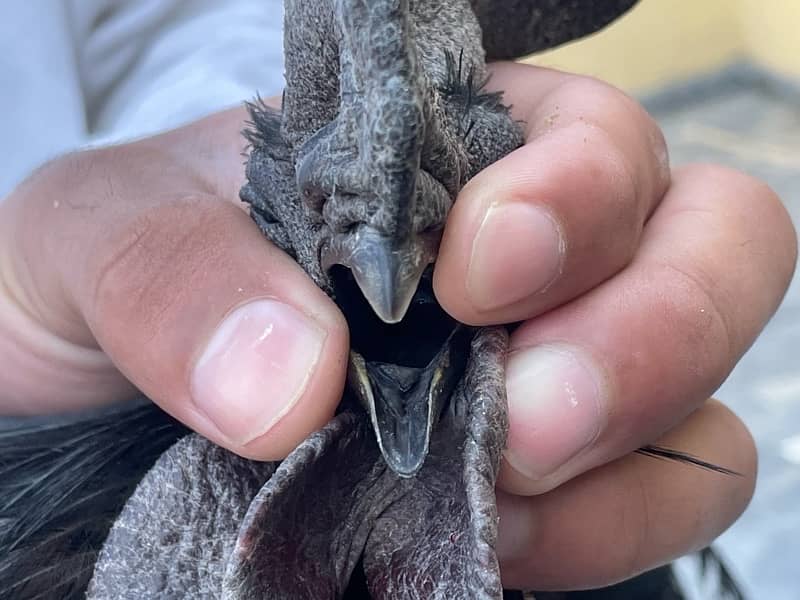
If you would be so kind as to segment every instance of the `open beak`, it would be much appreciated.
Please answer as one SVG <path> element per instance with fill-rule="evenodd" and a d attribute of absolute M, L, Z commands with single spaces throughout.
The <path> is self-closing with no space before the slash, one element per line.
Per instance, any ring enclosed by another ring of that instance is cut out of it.
<path fill-rule="evenodd" d="M 385 323 L 392 324 L 400 322 L 406 314 L 425 270 L 435 259 L 441 233 L 437 232 L 425 234 L 412 234 L 400 240 L 393 239 L 368 225 L 360 225 L 341 246 L 328 249 L 324 254 L 322 266 L 326 270 L 337 263 L 349 268 L 362 294 L 376 315 Z"/>
<path fill-rule="evenodd" d="M 433 258 L 417 237 L 410 237 L 406 240 L 398 243 L 367 227 L 358 234 L 359 239 L 356 243 L 357 251 L 352 254 L 349 266 L 362 293 L 378 317 L 383 321 L 390 324 L 400 322 L 405 315 L 424 271 Z"/>
<path fill-rule="evenodd" d="M 397 242 L 363 223 L 339 244 L 334 243 L 323 250 L 323 268 L 338 264 L 349 268 L 352 287 L 339 288 L 336 299 L 351 324 L 351 345 L 348 385 L 369 414 L 380 450 L 390 468 L 401 477 L 410 477 L 418 472 L 427 456 L 432 432 L 443 409 L 464 372 L 472 334 L 469 328 L 459 326 L 438 306 L 428 283 L 420 285 L 423 273 L 435 256 L 440 236 L 439 232 L 412 235 Z"/>
<path fill-rule="evenodd" d="M 346 232 L 337 231 L 321 250 L 321 267 L 328 272 L 335 264 L 348 267 L 361 294 L 381 323 L 369 322 L 365 334 L 374 351 L 361 354 L 355 342 L 350 363 L 350 385 L 370 415 L 380 449 L 388 465 L 401 476 L 410 477 L 420 469 L 427 454 L 432 430 L 447 398 L 462 375 L 468 349 L 453 341 L 461 335 L 432 339 L 422 352 L 422 342 L 415 337 L 404 339 L 401 332 L 408 324 L 406 316 L 425 270 L 435 260 L 442 230 L 416 231 L 415 222 L 419 172 L 427 124 L 433 109 L 411 32 L 414 26 L 410 0 L 344 0 L 345 9 L 340 13 L 341 49 L 340 90 L 341 105 L 337 119 L 339 135 L 329 148 L 341 152 L 341 147 L 355 147 L 353 180 L 338 188 L 355 196 L 367 207 Z M 328 185 L 317 186 L 336 197 L 336 173 Z M 353 324 L 372 315 L 347 315 L 354 340 Z M 380 40 L 381 46 L 378 60 L 371 40 Z M 339 304 L 358 299 L 338 297 Z M 404 354 L 415 354 L 412 361 L 405 360 Z M 299 180 L 311 180 L 315 178 L 299 176 Z M 390 29 L 399 35 L 385 35 Z"/>
<path fill-rule="evenodd" d="M 469 328 L 457 326 L 436 355 L 424 367 L 411 367 L 388 363 L 366 360 L 355 351 L 351 351 L 348 382 L 358 399 L 369 413 L 381 452 L 390 468 L 401 477 L 410 477 L 416 474 L 422 466 L 428 453 L 432 431 L 463 373 L 469 353 L 472 332 Z"/>

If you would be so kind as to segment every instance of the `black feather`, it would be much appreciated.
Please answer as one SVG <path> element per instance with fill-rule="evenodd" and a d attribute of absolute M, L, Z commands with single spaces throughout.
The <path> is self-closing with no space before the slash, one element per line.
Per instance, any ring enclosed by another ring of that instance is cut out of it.
<path fill-rule="evenodd" d="M 281 111 L 267 105 L 258 94 L 254 101 L 244 103 L 251 118 L 246 123 L 242 134 L 252 147 L 268 151 L 271 157 L 276 160 L 289 160 L 288 151 L 282 138 L 281 133 L 282 115 Z M 276 152 L 272 152 L 273 148 Z"/>
<path fill-rule="evenodd" d="M 82 598 L 91 576 L 96 558 L 111 526 L 138 482 L 162 453 L 186 432 L 185 428 L 150 403 L 123 410 L 65 423 L 42 423 L 0 431 L 0 598 L 31 599 L 40 598 Z"/>
<path fill-rule="evenodd" d="M 440 91 L 448 100 L 461 103 L 467 112 L 474 107 L 484 107 L 493 110 L 500 110 L 507 111 L 507 107 L 502 103 L 502 93 L 485 91 L 485 87 L 488 82 L 488 77 L 478 79 L 475 65 L 464 66 L 463 61 L 463 50 L 459 54 L 458 60 L 450 51 L 445 51 L 445 67 L 446 73 L 445 82 Z"/>
<path fill-rule="evenodd" d="M 713 547 L 707 547 L 700 551 L 699 555 L 702 575 L 707 579 L 715 578 L 717 585 L 717 590 L 716 597 L 728 600 L 745 600 L 745 597 L 740 587 L 722 559 L 716 552 Z"/>
<path fill-rule="evenodd" d="M 636 452 L 642 455 L 660 459 L 673 461 L 691 465 L 722 474 L 741 477 L 742 474 L 731 469 L 708 462 L 688 453 L 672 449 L 652 445 L 648 445 L 636 450 Z"/>
<path fill-rule="evenodd" d="M 463 61 L 463 49 L 457 60 L 451 52 L 445 50 L 445 82 L 440 91 L 450 104 L 459 108 L 458 130 L 463 140 L 468 140 L 475 124 L 473 114 L 474 108 L 480 108 L 492 111 L 508 112 L 508 107 L 503 104 L 501 92 L 485 92 L 485 88 L 489 78 L 477 79 L 476 72 L 474 65 L 465 68 Z"/>

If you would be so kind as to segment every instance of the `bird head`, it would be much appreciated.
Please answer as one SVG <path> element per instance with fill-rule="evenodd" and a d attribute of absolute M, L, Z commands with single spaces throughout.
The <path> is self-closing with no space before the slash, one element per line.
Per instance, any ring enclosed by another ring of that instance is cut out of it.
<path fill-rule="evenodd" d="M 462 378 L 472 336 L 441 309 L 432 291 L 431 276 L 448 213 L 466 180 L 522 143 L 520 125 L 512 119 L 499 94 L 484 91 L 486 73 L 479 25 L 468 4 L 453 3 L 451 19 L 431 20 L 424 5 L 407 0 L 337 0 L 332 27 L 338 33 L 337 92 L 321 112 L 331 115 L 324 123 L 297 119 L 297 89 L 309 90 L 307 83 L 287 88 L 282 116 L 256 110 L 253 120 L 257 128 L 248 173 L 251 184 L 242 193 L 272 240 L 288 239 L 294 256 L 342 308 L 351 330 L 352 348 L 348 380 L 350 391 L 369 413 L 379 446 L 388 465 L 401 476 L 415 475 L 427 455 L 432 431 L 456 383 Z M 463 31 L 436 40 L 430 22 L 460 22 Z M 279 172 L 271 186 L 264 183 L 264 173 Z M 286 73 L 301 72 L 305 65 L 288 65 Z M 284 188 L 287 198 L 264 200 Z"/>

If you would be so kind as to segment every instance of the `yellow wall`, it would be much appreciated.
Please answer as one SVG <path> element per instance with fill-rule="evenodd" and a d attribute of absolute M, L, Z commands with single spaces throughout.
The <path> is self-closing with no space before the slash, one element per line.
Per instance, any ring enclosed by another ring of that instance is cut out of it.
<path fill-rule="evenodd" d="M 739 16 L 743 31 L 744 42 L 753 60 L 776 71 L 781 74 L 800 79 L 800 0 L 739 0 Z"/>
<path fill-rule="evenodd" d="M 587 39 L 531 57 L 530 61 L 538 64 L 600 77 L 623 88 L 635 91 L 651 89 L 669 82 L 709 72 L 737 60 L 749 60 L 770 68 L 781 74 L 800 78 L 800 0 L 642 0 L 638 6 L 609 28 Z"/>

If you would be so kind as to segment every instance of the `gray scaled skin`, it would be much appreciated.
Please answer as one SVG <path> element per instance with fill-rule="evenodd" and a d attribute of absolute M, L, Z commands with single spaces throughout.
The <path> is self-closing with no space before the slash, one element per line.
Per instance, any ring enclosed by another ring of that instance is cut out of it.
<path fill-rule="evenodd" d="M 97 562 L 87 598 L 409 598 L 501 598 L 503 593 L 494 547 L 497 529 L 494 487 L 507 429 L 503 379 L 507 336 L 504 328 L 468 329 L 448 319 L 431 295 L 429 277 L 447 215 L 461 187 L 475 174 L 522 144 L 522 132 L 497 94 L 483 92 L 487 58 L 511 58 L 555 45 L 600 28 L 634 4 L 635 0 L 494 2 L 490 0 L 287 0 L 285 4 L 286 89 L 281 113 L 254 104 L 250 157 L 242 196 L 265 234 L 294 258 L 346 313 L 354 342 L 348 389 L 337 416 L 280 464 L 256 463 L 235 456 L 192 434 L 167 451 L 140 484 L 113 527 Z"/>
<path fill-rule="evenodd" d="M 428 459 L 414 478 L 401 478 L 388 468 L 377 447 L 368 421 L 361 410 L 344 410 L 320 431 L 312 435 L 281 463 L 258 463 L 235 456 L 199 436 L 190 434 L 165 453 L 142 481 L 112 528 L 97 562 L 87 599 L 187 598 L 232 600 L 362 598 L 390 599 L 501 598 L 502 590 L 494 547 L 497 519 L 493 488 L 506 431 L 503 367 L 507 337 L 502 327 L 478 332 L 471 345 L 472 358 L 434 436 Z M 370 596 L 349 583 L 360 560 Z"/>
<path fill-rule="evenodd" d="M 435 259 L 447 215 L 460 189 L 473 175 L 523 144 L 522 130 L 498 95 L 482 90 L 487 77 L 485 39 L 489 56 L 509 57 L 533 51 L 603 25 L 633 4 L 632 0 L 590 3 L 549 1 L 500 3 L 487 0 L 331 0 L 325 3 L 290 0 L 285 3 L 286 85 L 281 115 L 257 106 L 253 112 L 255 128 L 242 198 L 251 204 L 253 217 L 269 237 L 296 259 L 320 286 L 340 303 L 353 329 L 353 319 L 346 306 L 353 293 L 336 289 L 343 278 L 351 277 L 372 310 L 383 323 L 396 324 L 404 318 L 426 272 Z M 381 452 L 395 473 L 412 477 L 424 461 L 444 397 L 430 386 L 439 376 L 447 378 L 452 372 L 432 356 L 412 366 L 365 356 L 356 345 L 351 380 L 370 416 Z M 371 334 L 397 338 L 397 331 L 382 329 Z M 347 276 L 331 267 L 347 268 Z"/>

